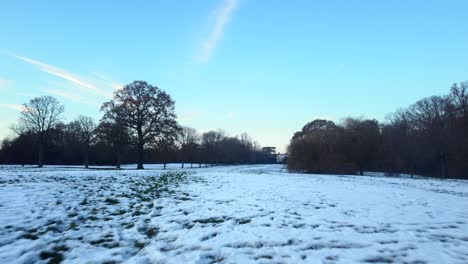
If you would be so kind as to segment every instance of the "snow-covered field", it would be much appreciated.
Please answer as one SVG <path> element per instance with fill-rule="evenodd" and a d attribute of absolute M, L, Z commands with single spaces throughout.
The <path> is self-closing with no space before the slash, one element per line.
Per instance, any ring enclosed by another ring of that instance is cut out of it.
<path fill-rule="evenodd" d="M 174 166 L 165 171 L 154 167 L 144 171 L 128 170 L 86 170 L 78 168 L 47 167 L 42 169 L 7 166 L 0 167 L 0 263 L 66 262 L 71 263 L 340 263 L 468 263 L 468 181 L 448 180 L 291 174 L 285 173 L 279 165 L 257 166 L 230 166 L 178 170 Z"/>

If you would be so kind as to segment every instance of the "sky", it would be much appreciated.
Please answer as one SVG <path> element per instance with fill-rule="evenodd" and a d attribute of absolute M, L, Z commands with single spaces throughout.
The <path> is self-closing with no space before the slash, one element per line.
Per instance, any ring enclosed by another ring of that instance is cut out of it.
<path fill-rule="evenodd" d="M 0 6 L 0 138 L 14 135 L 9 128 L 18 118 L 21 104 L 36 96 L 53 95 L 66 106 L 65 121 L 71 121 L 81 113 L 99 120 L 102 114 L 99 110 L 101 104 L 111 99 L 113 91 L 135 80 L 144 80 L 168 92 L 176 102 L 179 123 L 196 128 L 200 132 L 222 129 L 231 136 L 245 132 L 264 146 L 275 146 L 283 152 L 292 135 L 306 123 L 317 118 L 325 118 L 337 122 L 348 116 L 371 118 L 384 121 L 387 114 L 427 96 L 447 94 L 452 83 L 468 80 L 468 0 L 415 0 L 375 1 L 371 0 L 293 1 L 274 0 L 128 1 L 32 1 L 2 1 Z"/>

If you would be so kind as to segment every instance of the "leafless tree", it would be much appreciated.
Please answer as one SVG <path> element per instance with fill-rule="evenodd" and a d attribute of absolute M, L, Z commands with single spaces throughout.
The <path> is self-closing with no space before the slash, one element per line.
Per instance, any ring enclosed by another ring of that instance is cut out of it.
<path fill-rule="evenodd" d="M 211 163 L 211 165 L 214 165 L 215 163 L 219 163 L 220 157 L 220 151 L 221 153 L 220 145 L 221 141 L 226 137 L 224 131 L 220 130 L 216 131 L 209 131 L 202 134 L 202 141 L 203 155 L 205 160 L 205 164 Z"/>
<path fill-rule="evenodd" d="M 194 128 L 184 126 L 181 130 L 179 134 L 178 140 L 178 144 L 179 144 L 182 156 L 182 162 L 181 167 L 184 168 L 185 161 L 186 162 L 191 162 L 193 167 L 193 153 L 196 149 L 195 145 L 200 141 L 200 137 L 197 132 Z"/>
<path fill-rule="evenodd" d="M 71 122 L 70 126 L 73 131 L 77 136 L 84 148 L 84 153 L 85 163 L 84 161 L 85 168 L 89 168 L 89 153 L 91 144 L 95 141 L 96 137 L 96 124 L 92 117 L 80 115 L 76 120 Z"/>
<path fill-rule="evenodd" d="M 33 133 L 37 136 L 38 148 L 38 167 L 43 167 L 44 159 L 44 148 L 50 132 L 55 126 L 61 122 L 62 115 L 64 111 L 64 107 L 56 98 L 49 96 L 43 96 L 41 97 L 37 97 L 24 104 L 20 113 L 20 117 L 16 126 L 12 127 L 13 131 L 19 135 L 26 133 Z"/>
<path fill-rule="evenodd" d="M 448 97 L 432 96 L 431 97 L 425 98 L 418 101 L 410 107 L 408 111 L 411 122 L 424 140 L 424 145 L 427 146 L 431 145 L 431 150 L 424 154 L 431 155 L 439 161 L 440 167 L 440 177 L 447 177 L 448 165 L 447 161 L 448 155 L 449 140 L 447 122 L 449 102 Z"/>
<path fill-rule="evenodd" d="M 459 84 L 461 85 L 454 84 L 451 88 L 450 98 L 453 103 L 455 107 L 455 110 L 457 114 L 457 117 L 460 117 L 466 123 L 468 123 L 468 82 L 463 82 Z"/>
<path fill-rule="evenodd" d="M 364 175 L 364 170 L 369 168 L 375 161 L 377 152 L 379 147 L 379 143 L 380 135 L 378 122 L 375 120 L 369 120 L 358 118 L 347 118 L 344 120 L 345 138 L 346 142 L 344 147 L 349 155 L 350 160 L 354 162 L 358 167 L 360 175 Z"/>
<path fill-rule="evenodd" d="M 133 143 L 138 147 L 138 164 L 137 169 L 143 169 L 143 163 L 144 149 L 147 144 L 158 140 L 158 138 L 164 137 L 169 134 L 175 134 L 179 129 L 176 119 L 175 108 L 175 103 L 167 93 L 143 81 L 136 81 L 125 86 L 114 93 L 114 98 L 110 101 L 103 104 L 101 110 L 105 112 L 104 119 L 115 121 L 130 129 L 133 133 L 137 141 Z"/>
<path fill-rule="evenodd" d="M 121 166 L 122 154 L 126 145 L 129 144 L 130 140 L 129 132 L 127 128 L 118 123 L 105 121 L 101 121 L 97 128 L 97 132 L 98 138 L 113 147 L 115 154 L 116 158 L 115 165 L 118 170 Z"/>

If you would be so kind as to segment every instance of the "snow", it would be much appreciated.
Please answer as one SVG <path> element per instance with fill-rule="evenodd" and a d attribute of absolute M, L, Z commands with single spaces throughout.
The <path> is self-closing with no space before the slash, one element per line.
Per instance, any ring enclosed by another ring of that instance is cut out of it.
<path fill-rule="evenodd" d="M 162 165 L 148 165 L 144 171 L 131 170 L 135 166 L 125 166 L 123 170 L 87 170 L 77 167 L 47 166 L 41 169 L 25 166 L 0 166 L 0 263 L 44 263 L 61 260 L 65 263 L 121 263 L 389 263 L 468 263 L 468 181 L 397 177 L 312 175 L 287 173 L 280 165 L 224 166 L 179 169 L 180 165 L 170 165 L 167 170 L 162 170 Z"/>

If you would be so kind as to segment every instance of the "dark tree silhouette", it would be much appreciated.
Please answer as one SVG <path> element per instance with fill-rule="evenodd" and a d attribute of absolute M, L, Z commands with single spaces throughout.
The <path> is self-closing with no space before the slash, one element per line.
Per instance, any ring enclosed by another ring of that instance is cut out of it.
<path fill-rule="evenodd" d="M 413 177 L 414 173 L 418 146 L 417 142 L 416 131 L 412 125 L 408 111 L 401 109 L 396 112 L 387 116 L 388 123 L 383 125 L 382 130 L 382 138 L 380 150 L 381 163 L 390 175 L 403 171 L 408 171 Z"/>
<path fill-rule="evenodd" d="M 421 146 L 426 150 L 422 154 L 426 156 L 426 159 L 432 159 L 435 164 L 440 164 L 440 176 L 444 178 L 447 176 L 448 168 L 447 160 L 449 153 L 449 135 L 447 117 L 448 119 L 448 102 L 447 97 L 433 96 L 420 100 L 411 106 L 408 111 L 411 122 L 419 134 L 422 143 Z"/>
<path fill-rule="evenodd" d="M 64 106 L 60 104 L 58 100 L 50 96 L 44 96 L 31 99 L 29 102 L 23 104 L 23 107 L 20 113 L 20 117 L 17 125 L 11 128 L 19 135 L 27 133 L 33 133 L 37 136 L 38 150 L 38 167 L 43 167 L 44 159 L 44 149 L 45 145 L 49 139 L 49 135 L 51 131 L 56 125 L 60 123 L 62 115 L 64 111 Z"/>
<path fill-rule="evenodd" d="M 112 120 L 130 129 L 133 133 L 136 139 L 135 144 L 138 150 L 138 164 L 137 169 L 143 169 L 144 149 L 147 144 L 157 141 L 161 137 L 176 132 L 179 128 L 176 120 L 175 107 L 175 103 L 167 93 L 143 81 L 136 81 L 125 86 L 121 89 L 115 92 L 112 100 L 103 104 L 101 110 L 105 112 L 104 119 L 108 120 Z"/>
<path fill-rule="evenodd" d="M 369 169 L 371 165 L 375 164 L 377 158 L 376 154 L 380 145 L 380 136 L 379 125 L 376 120 L 366 120 L 355 118 L 347 118 L 344 122 L 344 126 L 345 138 L 348 149 L 349 159 L 351 161 L 358 166 L 360 175 L 364 175 L 364 170 Z"/>
<path fill-rule="evenodd" d="M 96 125 L 92 117 L 80 115 L 76 120 L 71 122 L 69 125 L 71 129 L 76 135 L 78 139 L 82 145 L 84 153 L 84 164 L 85 168 L 89 168 L 90 159 L 89 161 L 90 148 L 91 144 L 96 140 Z"/>
<path fill-rule="evenodd" d="M 331 121 L 321 119 L 317 119 L 305 125 L 302 130 L 295 133 L 288 148 L 288 169 L 295 171 L 303 171 L 317 173 L 352 173 L 356 167 L 346 159 L 346 152 L 344 146 L 344 129 L 336 125 Z"/>
<path fill-rule="evenodd" d="M 180 147 L 181 155 L 181 167 L 184 168 L 184 166 L 185 162 L 189 162 L 193 164 L 196 153 L 197 148 L 196 146 L 200 140 L 200 136 L 198 135 L 196 130 L 193 128 L 184 126 L 181 130 L 179 134 L 178 141 Z"/>
<path fill-rule="evenodd" d="M 114 122 L 102 121 L 98 126 L 96 130 L 98 137 L 101 141 L 105 142 L 109 145 L 114 149 L 116 158 L 115 163 L 116 168 L 120 170 L 122 159 L 122 155 L 125 147 L 130 141 L 130 137 L 128 129 L 119 123 Z"/>
<path fill-rule="evenodd" d="M 463 82 L 452 86 L 449 94 L 444 96 L 433 96 L 421 99 L 407 108 L 398 110 L 387 117 L 387 122 L 380 124 L 375 120 L 365 120 L 357 118 L 348 118 L 341 124 L 335 125 L 331 122 L 323 120 L 316 120 L 305 125 L 302 130 L 295 133 L 292 138 L 289 149 L 288 169 L 311 172 L 354 173 L 364 174 L 364 170 L 373 170 L 385 172 L 389 175 L 396 175 L 403 173 L 412 175 L 417 174 L 430 176 L 467 178 L 468 168 L 468 82 Z"/>
<path fill-rule="evenodd" d="M 202 134 L 202 147 L 203 155 L 205 160 L 205 164 L 211 163 L 209 164 L 213 165 L 220 162 L 221 147 L 220 144 L 224 137 L 225 137 L 225 133 L 223 131 L 219 130 L 220 131 L 209 131 Z"/>

